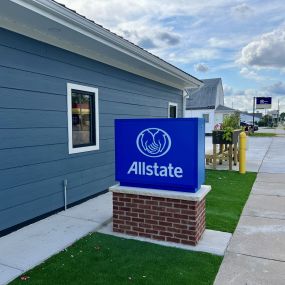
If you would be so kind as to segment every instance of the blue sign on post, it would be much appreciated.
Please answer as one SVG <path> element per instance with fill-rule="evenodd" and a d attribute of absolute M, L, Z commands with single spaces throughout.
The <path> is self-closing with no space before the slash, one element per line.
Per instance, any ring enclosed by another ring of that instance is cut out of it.
<path fill-rule="evenodd" d="M 272 97 L 256 97 L 256 109 L 270 109 L 272 104 Z"/>
<path fill-rule="evenodd" d="M 121 119 L 115 120 L 115 144 L 116 166 L 116 179 L 123 186 L 128 186 L 190 192 L 197 192 L 205 180 L 205 148 L 204 119 L 196 118 L 183 118 L 179 119 Z"/>

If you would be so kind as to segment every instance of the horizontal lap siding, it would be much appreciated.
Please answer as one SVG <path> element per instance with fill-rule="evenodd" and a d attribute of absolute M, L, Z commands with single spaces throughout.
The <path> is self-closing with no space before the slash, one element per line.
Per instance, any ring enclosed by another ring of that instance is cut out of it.
<path fill-rule="evenodd" d="M 181 91 L 166 86 L 63 50 L 19 35 L 0 28 L 1 43 L 0 48 L 0 176 L 0 231 L 7 228 L 57 209 L 63 207 L 64 203 L 63 190 L 63 180 L 68 179 L 68 203 L 73 203 L 104 190 L 114 183 L 114 119 L 123 118 L 167 117 L 168 111 L 168 101 L 179 103 L 178 114 L 182 116 L 182 100 Z M 68 147 L 66 86 L 68 82 L 97 87 L 99 91 L 100 151 L 68 155 Z"/>

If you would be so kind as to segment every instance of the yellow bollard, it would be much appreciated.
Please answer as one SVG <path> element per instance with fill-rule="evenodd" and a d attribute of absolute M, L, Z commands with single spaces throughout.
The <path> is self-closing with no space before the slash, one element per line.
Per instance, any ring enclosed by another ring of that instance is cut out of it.
<path fill-rule="evenodd" d="M 239 136 L 239 173 L 244 174 L 246 173 L 246 134 L 245 132 L 241 132 Z"/>

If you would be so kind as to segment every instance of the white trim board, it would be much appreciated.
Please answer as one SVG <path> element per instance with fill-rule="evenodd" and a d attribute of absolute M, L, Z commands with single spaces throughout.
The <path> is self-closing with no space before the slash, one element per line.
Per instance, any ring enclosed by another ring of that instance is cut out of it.
<path fill-rule="evenodd" d="M 98 94 L 98 88 L 76 84 L 71 83 L 67 83 L 67 107 L 68 129 L 68 142 L 69 154 L 73 154 L 78 153 L 99 150 L 99 108 L 98 103 L 99 105 Z M 72 90 L 75 90 L 73 89 L 94 93 L 95 99 L 94 109 L 95 117 L 95 124 L 96 140 L 95 145 L 82 147 L 75 148 L 73 147 L 72 134 Z"/>

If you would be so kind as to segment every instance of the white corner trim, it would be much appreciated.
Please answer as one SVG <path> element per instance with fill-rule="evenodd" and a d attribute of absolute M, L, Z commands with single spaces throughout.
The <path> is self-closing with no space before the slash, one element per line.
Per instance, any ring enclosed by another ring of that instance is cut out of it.
<path fill-rule="evenodd" d="M 176 119 L 178 115 L 178 103 L 169 102 L 168 105 L 168 118 L 170 118 L 170 108 L 171 106 L 175 106 L 176 108 Z"/>
<path fill-rule="evenodd" d="M 133 187 L 125 186 L 121 186 L 118 184 L 109 188 L 110 193 L 111 192 L 129 194 L 139 195 L 150 196 L 167 198 L 194 201 L 201 201 L 211 190 L 211 186 L 209 185 L 202 185 L 200 189 L 195 193 L 185 192 L 167 190 L 153 189 L 147 188 Z"/>
<path fill-rule="evenodd" d="M 98 88 L 76 84 L 71 83 L 67 83 L 67 108 L 68 130 L 68 144 L 69 154 L 73 154 L 78 153 L 99 150 L 99 109 L 98 102 L 99 104 L 98 95 Z M 82 147 L 75 148 L 73 147 L 72 138 L 72 91 L 73 89 L 78 90 L 89 92 L 91 92 L 95 94 L 95 107 L 94 105 L 95 119 L 96 124 L 95 126 L 96 136 L 96 140 L 95 145 Z"/>

